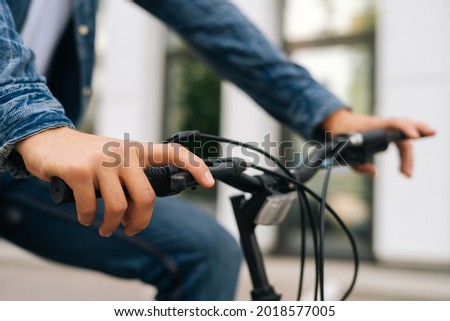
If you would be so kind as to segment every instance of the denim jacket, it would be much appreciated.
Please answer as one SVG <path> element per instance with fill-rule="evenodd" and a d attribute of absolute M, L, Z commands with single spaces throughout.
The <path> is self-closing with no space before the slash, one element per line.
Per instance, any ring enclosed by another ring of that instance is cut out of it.
<path fill-rule="evenodd" d="M 344 105 L 335 96 L 315 81 L 305 69 L 289 61 L 283 52 L 270 44 L 251 22 L 247 20 L 234 5 L 224 0 L 135 0 L 134 2 L 161 20 L 176 31 L 196 53 L 200 55 L 220 76 L 233 82 L 243 90 L 276 119 L 307 138 L 311 137 L 318 126 L 326 117 Z M 30 136 L 46 129 L 64 126 L 74 127 L 72 121 L 67 118 L 61 105 L 48 89 L 45 78 L 36 74 L 33 52 L 24 46 L 19 33 L 26 16 L 30 0 L 0 0 L 0 113 L 1 117 L 0 138 L 0 170 L 8 170 L 14 177 L 22 177 L 28 175 L 23 162 L 14 149 L 16 143 Z M 98 0 L 74 0 L 74 18 L 80 80 L 82 111 L 89 99 L 94 56 L 95 13 Z"/>

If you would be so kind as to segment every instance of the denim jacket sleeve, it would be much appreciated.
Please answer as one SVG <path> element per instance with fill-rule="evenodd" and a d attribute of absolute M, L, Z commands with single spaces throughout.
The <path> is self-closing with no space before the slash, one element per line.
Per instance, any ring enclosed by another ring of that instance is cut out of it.
<path fill-rule="evenodd" d="M 7 169 L 12 175 L 19 178 L 29 175 L 20 156 L 13 150 L 16 143 L 30 136 L 47 129 L 64 126 L 74 127 L 72 123 L 65 115 L 61 104 L 53 97 L 45 83 L 45 78 L 36 74 L 34 63 L 34 54 L 30 49 L 24 46 L 20 36 L 16 31 L 12 15 L 5 0 L 0 0 L 0 115 L 1 119 L 0 130 L 0 170 L 3 171 Z"/>
<path fill-rule="evenodd" d="M 232 81 L 249 95 L 271 115 L 305 137 L 311 138 L 322 121 L 335 110 L 344 107 L 344 104 L 325 88 L 314 80 L 306 69 L 290 61 L 282 51 L 271 45 L 256 27 L 230 2 L 223 0 L 135 0 L 135 2 L 166 23 L 182 36 L 191 47 L 201 56 L 223 77 Z"/>

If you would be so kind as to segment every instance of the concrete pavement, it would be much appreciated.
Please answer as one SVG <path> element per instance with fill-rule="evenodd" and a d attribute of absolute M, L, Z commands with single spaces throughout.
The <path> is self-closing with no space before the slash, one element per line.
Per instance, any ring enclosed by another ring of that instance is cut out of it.
<path fill-rule="evenodd" d="M 110 277 L 101 273 L 65 266 L 46 261 L 19 249 L 0 239 L 0 300 L 151 300 L 156 292 L 153 287 L 141 283 L 135 280 L 127 280 Z M 349 299 L 354 300 L 450 300 L 450 270 L 442 268 L 438 270 L 415 270 L 403 268 L 396 268 L 364 263 L 361 266 L 357 284 Z M 283 300 L 295 300 L 299 275 L 298 259 L 289 257 L 268 257 L 267 262 L 267 268 L 270 281 L 278 292 L 283 292 Z M 325 295 L 327 300 L 339 300 L 351 280 L 353 266 L 351 262 L 333 260 L 326 261 L 325 282 Z M 243 265 L 237 293 L 237 300 L 250 300 L 249 292 L 251 288 L 247 267 Z M 310 259 L 307 264 L 303 299 L 312 299 L 314 284 L 313 267 Z"/>

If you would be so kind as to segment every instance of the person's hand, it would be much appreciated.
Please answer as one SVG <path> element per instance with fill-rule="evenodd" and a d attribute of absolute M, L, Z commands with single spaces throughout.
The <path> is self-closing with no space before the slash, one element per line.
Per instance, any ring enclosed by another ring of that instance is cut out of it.
<path fill-rule="evenodd" d="M 107 237 L 111 235 L 121 223 L 125 226 L 125 233 L 131 236 L 143 230 L 150 222 L 155 199 L 155 194 L 143 171 L 147 166 L 173 165 L 189 171 L 200 185 L 207 188 L 214 186 L 214 180 L 208 168 L 201 159 L 178 144 L 141 144 L 126 142 L 120 140 L 86 134 L 64 127 L 44 131 L 28 138 L 18 143 L 15 148 L 21 155 L 28 171 L 33 175 L 44 181 L 50 181 L 51 177 L 57 176 L 64 180 L 73 190 L 79 222 L 84 225 L 89 225 L 94 221 L 97 205 L 95 193 L 96 189 L 100 189 L 104 204 L 104 218 L 99 230 L 100 235 Z M 123 185 L 128 191 L 129 197 L 124 196 Z"/>
<path fill-rule="evenodd" d="M 422 136 L 430 136 L 435 134 L 435 130 L 423 123 L 407 119 L 399 119 L 395 118 L 385 119 L 373 116 L 355 114 L 346 109 L 340 109 L 328 117 L 322 124 L 322 129 L 326 131 L 330 131 L 333 135 L 348 132 L 354 132 L 365 131 L 375 129 L 379 129 L 398 130 L 404 133 L 410 139 L 416 139 Z M 413 162 L 412 144 L 407 140 L 396 142 L 400 157 L 400 171 L 408 177 L 412 176 Z M 374 164 L 362 164 L 353 166 L 358 171 L 367 173 L 372 176 L 376 175 L 376 170 Z"/>

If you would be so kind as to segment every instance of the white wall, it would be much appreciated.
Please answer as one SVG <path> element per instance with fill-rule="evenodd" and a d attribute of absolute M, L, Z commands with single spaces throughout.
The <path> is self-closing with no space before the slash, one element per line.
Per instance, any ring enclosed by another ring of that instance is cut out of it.
<path fill-rule="evenodd" d="M 223 83 L 222 90 L 221 129 L 221 135 L 228 138 L 239 140 L 245 142 L 255 142 L 259 143 L 263 142 L 264 136 L 270 133 L 272 140 L 278 141 L 279 135 L 279 125 L 251 99 L 233 85 L 229 83 Z M 280 19 L 280 6 L 281 2 L 276 0 L 235 0 L 234 2 L 260 29 L 274 44 L 281 44 L 280 31 L 281 24 Z M 239 194 L 239 191 L 227 186 L 221 185 L 219 189 L 217 205 L 217 215 L 219 220 L 236 236 L 238 235 L 233 213 L 229 197 L 233 195 Z M 258 233 L 260 244 L 264 249 L 268 249 L 274 242 L 276 237 L 274 228 L 260 227 L 258 229 Z"/>
<path fill-rule="evenodd" d="M 149 141 L 159 141 L 161 137 L 162 112 L 164 89 L 164 62 L 166 46 L 166 34 L 165 29 L 156 19 L 136 5 L 128 1 L 122 0 L 107 1 L 103 0 L 100 4 L 105 7 L 99 20 L 98 53 L 103 56 L 99 61 L 98 81 L 102 92 L 97 111 L 95 127 L 98 134 L 115 137 L 123 139 L 125 133 L 130 133 L 130 139 Z"/>
<path fill-rule="evenodd" d="M 400 116 L 424 121 L 437 129 L 438 135 L 434 138 L 414 142 L 415 166 L 413 179 L 407 179 L 398 175 L 398 161 L 396 153 L 393 149 L 378 161 L 379 176 L 376 180 L 375 193 L 374 250 L 378 259 L 391 262 L 450 263 L 450 168 L 448 164 L 450 157 L 449 139 L 450 133 L 450 1 L 440 0 L 379 0 L 378 43 L 378 95 L 377 112 L 384 116 Z"/>

